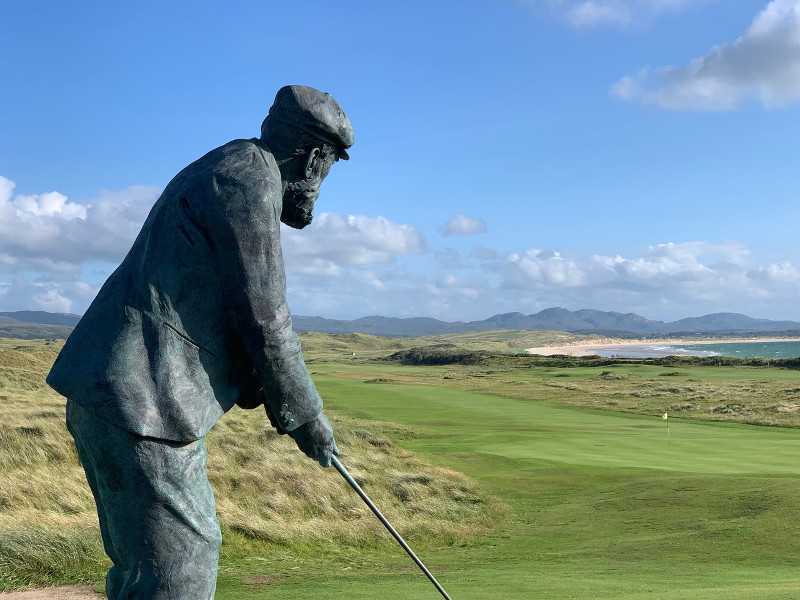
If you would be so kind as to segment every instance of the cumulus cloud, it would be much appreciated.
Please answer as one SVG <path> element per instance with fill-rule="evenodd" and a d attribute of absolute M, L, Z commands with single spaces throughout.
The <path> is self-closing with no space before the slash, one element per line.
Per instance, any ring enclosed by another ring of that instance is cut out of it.
<path fill-rule="evenodd" d="M 748 274 L 754 280 L 769 283 L 796 285 L 800 285 L 800 267 L 786 261 L 752 269 Z"/>
<path fill-rule="evenodd" d="M 21 273 L 9 274 L 0 270 L 0 306 L 2 310 L 44 310 L 52 312 L 63 312 L 67 313 L 82 312 L 99 290 L 99 286 L 90 284 L 79 279 L 79 274 L 69 277 L 62 277 L 32 273 Z"/>
<path fill-rule="evenodd" d="M 634 253 L 575 255 L 567 251 L 536 248 L 507 251 L 481 246 L 459 250 L 428 247 L 425 238 L 414 226 L 378 216 L 320 213 L 306 230 L 282 229 L 290 305 L 294 313 L 349 318 L 371 314 L 410 316 L 432 316 L 448 320 L 480 319 L 494 313 L 513 311 L 533 312 L 552 305 L 633 311 L 655 318 L 668 318 L 715 311 L 740 311 L 765 316 L 800 319 L 795 303 L 800 290 L 800 264 L 789 261 L 759 262 L 744 244 L 697 241 L 658 243 Z M 0 178 L 0 308 L 5 310 L 38 309 L 60 312 L 82 312 L 129 247 L 158 192 L 149 188 L 134 188 L 101 194 L 88 202 L 76 202 L 57 192 L 28 195 L 15 194 L 11 180 Z"/>
<path fill-rule="evenodd" d="M 636 306 L 645 313 L 657 315 L 665 310 L 675 317 L 705 311 L 750 310 L 768 300 L 781 305 L 789 305 L 800 290 L 800 268 L 789 262 L 761 265 L 755 264 L 749 250 L 739 243 L 715 244 L 704 242 L 670 243 L 652 245 L 639 256 L 605 255 L 599 254 L 583 259 L 569 259 L 556 252 L 545 252 L 538 250 L 508 254 L 500 289 L 535 292 L 540 300 L 562 305 L 598 307 L 620 310 L 634 310 Z"/>
<path fill-rule="evenodd" d="M 512 253 L 507 258 L 507 262 L 510 267 L 509 272 L 516 276 L 509 277 L 509 282 L 516 285 L 520 283 L 539 286 L 574 287 L 584 284 L 586 280 L 586 271 L 573 260 L 565 259 L 560 252 L 535 249 L 530 249 L 522 253 Z"/>
<path fill-rule="evenodd" d="M 394 222 L 384 217 L 372 217 L 360 215 L 341 215 L 330 213 L 320 213 L 309 227 L 301 231 L 283 226 L 282 241 L 287 263 L 293 269 L 309 274 L 338 275 L 346 268 L 390 263 L 400 256 L 422 253 L 427 245 L 422 234 L 413 226 Z"/>
<path fill-rule="evenodd" d="M 745 33 L 734 41 L 715 47 L 707 54 L 695 59 L 688 66 L 645 69 L 634 75 L 624 77 L 612 87 L 612 94 L 624 100 L 635 101 L 669 110 L 700 110 L 713 111 L 732 110 L 754 100 L 769 108 L 780 108 L 800 101 L 800 0 L 772 0 L 756 17 Z"/>
<path fill-rule="evenodd" d="M 649 21 L 662 15 L 688 8 L 704 3 L 709 0 L 521 0 L 526 4 L 532 7 L 548 7 L 558 13 L 572 26 L 576 28 L 587 28 L 610 27 L 622 28 Z"/>
<path fill-rule="evenodd" d="M 594 255 L 591 264 L 601 270 L 594 274 L 602 280 L 608 280 L 614 283 L 639 285 L 661 285 L 692 281 L 702 281 L 708 278 L 715 280 L 726 274 L 742 274 L 750 251 L 738 244 L 712 244 L 701 242 L 667 243 L 651 246 L 643 257 L 625 258 L 619 255 L 613 256 Z"/>
<path fill-rule="evenodd" d="M 467 236 L 480 234 L 487 232 L 487 227 L 484 221 L 461 214 L 456 214 L 450 218 L 442 228 L 442 234 L 445 236 Z"/>
<path fill-rule="evenodd" d="M 129 249 L 159 193 L 159 189 L 137 186 L 115 191 L 105 191 L 87 202 L 75 202 L 59 192 L 26 195 L 15 193 L 15 183 L 8 178 L 0 177 L 0 307 L 7 310 L 38 309 L 59 312 L 83 312 L 105 279 Z M 381 217 L 321 213 L 305 231 L 283 228 L 282 239 L 289 275 L 310 290 L 315 290 L 319 298 L 327 297 L 314 285 L 332 286 L 331 293 L 341 295 L 345 291 L 336 287 L 349 285 L 360 294 L 381 291 L 385 286 L 386 271 L 399 257 L 424 253 L 426 241 L 416 228 Z"/>
<path fill-rule="evenodd" d="M 282 227 L 282 242 L 286 266 L 288 297 L 293 313 L 346 317 L 391 311 L 413 310 L 415 303 L 409 303 L 401 308 L 403 300 L 414 294 L 421 297 L 420 287 L 424 286 L 423 278 L 406 271 L 398 265 L 400 258 L 423 254 L 426 250 L 426 240 L 414 226 L 398 223 L 384 217 L 322 213 L 316 216 L 310 227 L 300 230 Z"/>
<path fill-rule="evenodd" d="M 87 203 L 74 202 L 59 192 L 28 195 L 15 194 L 15 183 L 0 175 L 0 261 L 9 264 L 54 270 L 75 267 L 88 260 L 119 261 L 129 248 L 159 192 L 156 188 L 141 186 L 130 187 L 119 191 L 105 191 Z"/>
<path fill-rule="evenodd" d="M 0 175 L 0 305 L 7 310 L 37 309 L 59 312 L 83 311 L 97 291 L 98 285 L 86 281 L 86 272 L 90 267 L 99 270 L 102 278 L 109 273 L 129 249 L 159 191 L 152 187 L 136 186 L 116 191 L 104 191 L 87 202 L 77 202 L 56 191 L 34 194 L 19 194 L 13 181 Z"/>

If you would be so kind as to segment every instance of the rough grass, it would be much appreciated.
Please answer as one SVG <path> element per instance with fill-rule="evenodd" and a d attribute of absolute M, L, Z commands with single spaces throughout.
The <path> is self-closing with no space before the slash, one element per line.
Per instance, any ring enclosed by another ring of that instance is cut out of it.
<path fill-rule="evenodd" d="M 506 353 L 524 352 L 526 348 L 550 345 L 562 345 L 580 340 L 600 342 L 603 338 L 591 335 L 581 335 L 555 331 L 483 331 L 479 332 L 415 337 L 385 337 L 359 333 L 343 334 L 331 334 L 315 332 L 304 332 L 300 334 L 304 350 L 310 360 L 340 360 L 344 358 L 374 358 L 384 356 L 389 353 L 414 348 L 449 345 L 455 346 L 464 351 Z"/>
<path fill-rule="evenodd" d="M 798 359 L 786 359 L 787 368 L 772 367 L 757 359 L 728 359 L 718 364 L 709 364 L 704 358 L 688 359 L 623 360 L 594 357 L 544 357 L 474 353 L 467 361 L 462 360 L 463 350 L 439 346 L 428 346 L 387 353 L 378 360 L 334 361 L 329 358 L 314 364 L 316 375 L 334 374 L 338 377 L 366 382 L 382 381 L 401 384 L 422 384 L 482 392 L 526 400 L 538 400 L 588 408 L 600 408 L 650 415 L 662 415 L 665 411 L 676 417 L 776 426 L 800 426 L 800 371 L 793 366 Z"/>
<path fill-rule="evenodd" d="M 97 582 L 106 566 L 100 541 L 93 500 L 64 423 L 64 400 L 45 385 L 43 380 L 61 344 L 2 340 L 0 344 L 0 494 L 0 591 L 46 584 Z M 232 410 L 209 435 L 209 476 L 218 499 L 218 511 L 226 542 L 234 546 L 224 552 L 236 554 L 236 546 L 301 546 L 323 542 L 335 546 L 377 547 L 388 542 L 386 533 L 334 470 L 324 470 L 302 455 L 288 437 L 275 434 L 260 409 L 250 411 Z M 409 428 L 334 416 L 333 420 L 342 458 L 365 489 L 404 535 L 417 540 L 436 539 L 438 543 L 457 544 L 491 528 L 503 512 L 501 504 L 481 493 L 473 481 L 453 470 L 429 465 L 393 442 L 413 435 Z"/>
<path fill-rule="evenodd" d="M 381 526 L 334 470 L 325 471 L 296 451 L 292 441 L 254 423 L 260 420 L 260 415 L 244 415 L 240 412 L 223 420 L 209 437 L 210 478 L 217 494 L 219 515 L 224 526 L 247 537 L 280 543 L 317 542 L 364 546 L 388 541 Z M 395 426 L 362 423 L 354 419 L 334 418 L 334 425 L 343 460 L 356 479 L 402 533 L 412 539 L 432 537 L 443 543 L 457 543 L 491 526 L 491 516 L 498 514 L 494 502 L 481 496 L 475 484 L 458 472 L 425 464 L 411 453 L 396 447 L 392 440 L 411 436 L 411 430 Z M 493 509 L 487 510 L 487 501 Z"/>

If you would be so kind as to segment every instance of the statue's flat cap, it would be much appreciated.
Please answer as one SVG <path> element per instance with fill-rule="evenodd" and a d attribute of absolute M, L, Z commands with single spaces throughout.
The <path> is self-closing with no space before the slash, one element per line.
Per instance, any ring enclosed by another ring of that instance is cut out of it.
<path fill-rule="evenodd" d="M 338 148 L 340 157 L 346 160 L 350 157 L 345 150 L 354 144 L 354 132 L 351 122 L 335 99 L 329 94 L 308 86 L 290 85 L 281 88 L 277 93 L 269 113 L 268 118 L 293 126 L 323 141 L 330 143 Z"/>

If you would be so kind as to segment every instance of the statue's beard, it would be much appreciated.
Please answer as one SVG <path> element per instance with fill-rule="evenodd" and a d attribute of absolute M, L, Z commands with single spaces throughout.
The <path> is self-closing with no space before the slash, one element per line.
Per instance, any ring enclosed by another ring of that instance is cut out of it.
<path fill-rule="evenodd" d="M 304 180 L 300 181 L 288 183 L 283 198 L 283 204 L 281 216 L 281 221 L 287 225 L 297 229 L 301 229 L 312 223 L 314 205 L 319 194 L 319 182 L 315 180 Z"/>

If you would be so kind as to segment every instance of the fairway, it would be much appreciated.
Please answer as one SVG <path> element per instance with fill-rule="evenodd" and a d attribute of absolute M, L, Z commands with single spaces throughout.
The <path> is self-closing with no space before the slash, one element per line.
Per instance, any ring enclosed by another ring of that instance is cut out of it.
<path fill-rule="evenodd" d="M 339 391 L 349 383 L 328 381 L 323 384 L 329 392 L 331 406 L 357 415 L 412 424 L 425 430 L 432 438 L 449 437 L 443 447 L 433 446 L 427 450 L 448 452 L 452 444 L 465 450 L 540 464 L 544 461 L 576 466 L 659 469 L 691 473 L 726 474 L 800 474 L 800 431 L 787 428 L 774 428 L 670 419 L 669 432 L 663 419 L 615 412 L 571 408 L 445 388 L 433 389 L 421 386 L 366 386 L 357 390 Z M 458 444 L 451 437 L 455 435 L 459 437 Z"/>
<path fill-rule="evenodd" d="M 798 481 L 800 430 L 723 423 L 671 420 L 669 435 L 661 418 L 576 408 L 424 385 L 372 385 L 327 375 L 316 376 L 328 407 L 336 413 L 414 426 L 419 435 L 401 444 L 433 462 L 456 468 L 477 479 L 486 490 L 504 500 L 511 510 L 500 528 L 490 536 L 454 548 L 422 543 L 419 552 L 455 599 L 744 599 L 790 599 L 800 597 L 800 576 L 795 565 L 800 546 L 800 485 Z M 221 574 L 218 598 L 306 598 L 311 593 L 330 598 L 434 599 L 437 595 L 398 548 L 364 551 L 365 560 L 355 569 L 344 563 L 359 554 L 356 549 L 339 557 L 309 559 L 300 572 L 263 587 L 243 584 L 238 576 Z M 252 570 L 253 563 L 234 570 Z"/>

